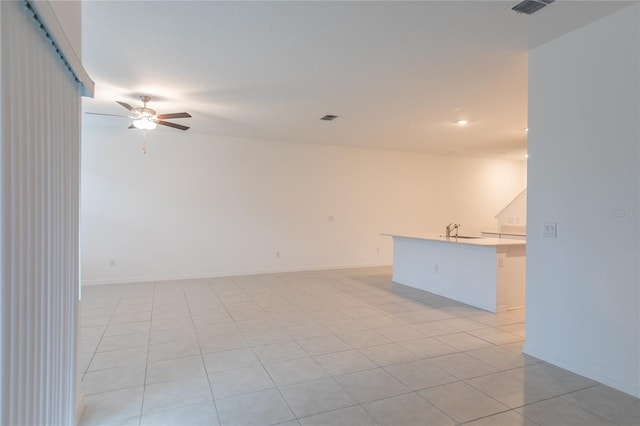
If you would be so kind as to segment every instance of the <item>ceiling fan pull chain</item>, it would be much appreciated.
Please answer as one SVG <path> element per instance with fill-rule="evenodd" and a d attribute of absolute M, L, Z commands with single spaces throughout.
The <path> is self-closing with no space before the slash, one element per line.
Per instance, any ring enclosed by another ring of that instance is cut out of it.
<path fill-rule="evenodd" d="M 147 133 L 147 129 L 143 130 L 143 139 L 142 152 L 145 156 L 147 154 L 146 141 Z"/>

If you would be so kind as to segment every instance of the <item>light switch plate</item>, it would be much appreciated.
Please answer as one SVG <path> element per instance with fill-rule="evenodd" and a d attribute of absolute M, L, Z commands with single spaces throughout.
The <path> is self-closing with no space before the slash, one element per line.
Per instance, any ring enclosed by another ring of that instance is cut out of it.
<path fill-rule="evenodd" d="M 542 229 L 542 236 L 545 238 L 556 238 L 557 234 L 557 224 L 555 223 L 544 223 Z"/>

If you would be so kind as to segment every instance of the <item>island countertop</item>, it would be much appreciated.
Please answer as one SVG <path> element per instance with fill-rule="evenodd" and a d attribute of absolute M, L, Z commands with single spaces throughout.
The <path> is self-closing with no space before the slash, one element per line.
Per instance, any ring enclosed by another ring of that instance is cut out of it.
<path fill-rule="evenodd" d="M 446 243 L 491 247 L 508 246 L 526 246 L 526 241 L 522 240 L 502 238 L 479 237 L 469 238 L 457 238 L 454 236 L 448 238 L 444 236 L 429 234 L 398 234 L 384 233 L 380 235 L 387 236 L 405 238 L 424 240 L 435 241 Z"/>
<path fill-rule="evenodd" d="M 393 241 L 393 282 L 409 286 L 493 312 L 499 312 L 525 307 L 526 240 L 495 238 L 457 238 L 424 233 L 388 233 L 382 235 L 391 236 Z"/>

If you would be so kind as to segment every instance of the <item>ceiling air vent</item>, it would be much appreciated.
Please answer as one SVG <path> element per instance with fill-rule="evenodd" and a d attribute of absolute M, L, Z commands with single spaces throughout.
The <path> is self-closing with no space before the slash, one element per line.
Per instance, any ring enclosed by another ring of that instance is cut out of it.
<path fill-rule="evenodd" d="M 525 0 L 518 4 L 512 8 L 515 12 L 520 13 L 531 15 L 544 7 L 549 4 L 553 3 L 556 0 Z"/>
<path fill-rule="evenodd" d="M 339 117 L 336 115 L 326 115 L 322 117 L 321 116 L 321 120 L 330 121 L 334 120 Z"/>

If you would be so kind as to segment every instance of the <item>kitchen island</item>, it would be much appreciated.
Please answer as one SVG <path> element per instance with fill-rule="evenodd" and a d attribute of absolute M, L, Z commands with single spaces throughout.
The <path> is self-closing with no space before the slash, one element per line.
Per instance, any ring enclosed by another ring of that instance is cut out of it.
<path fill-rule="evenodd" d="M 526 241 L 502 238 L 463 238 L 423 235 L 382 234 L 393 238 L 393 282 L 420 289 L 492 312 L 499 312 L 525 307 L 525 285 Z"/>

